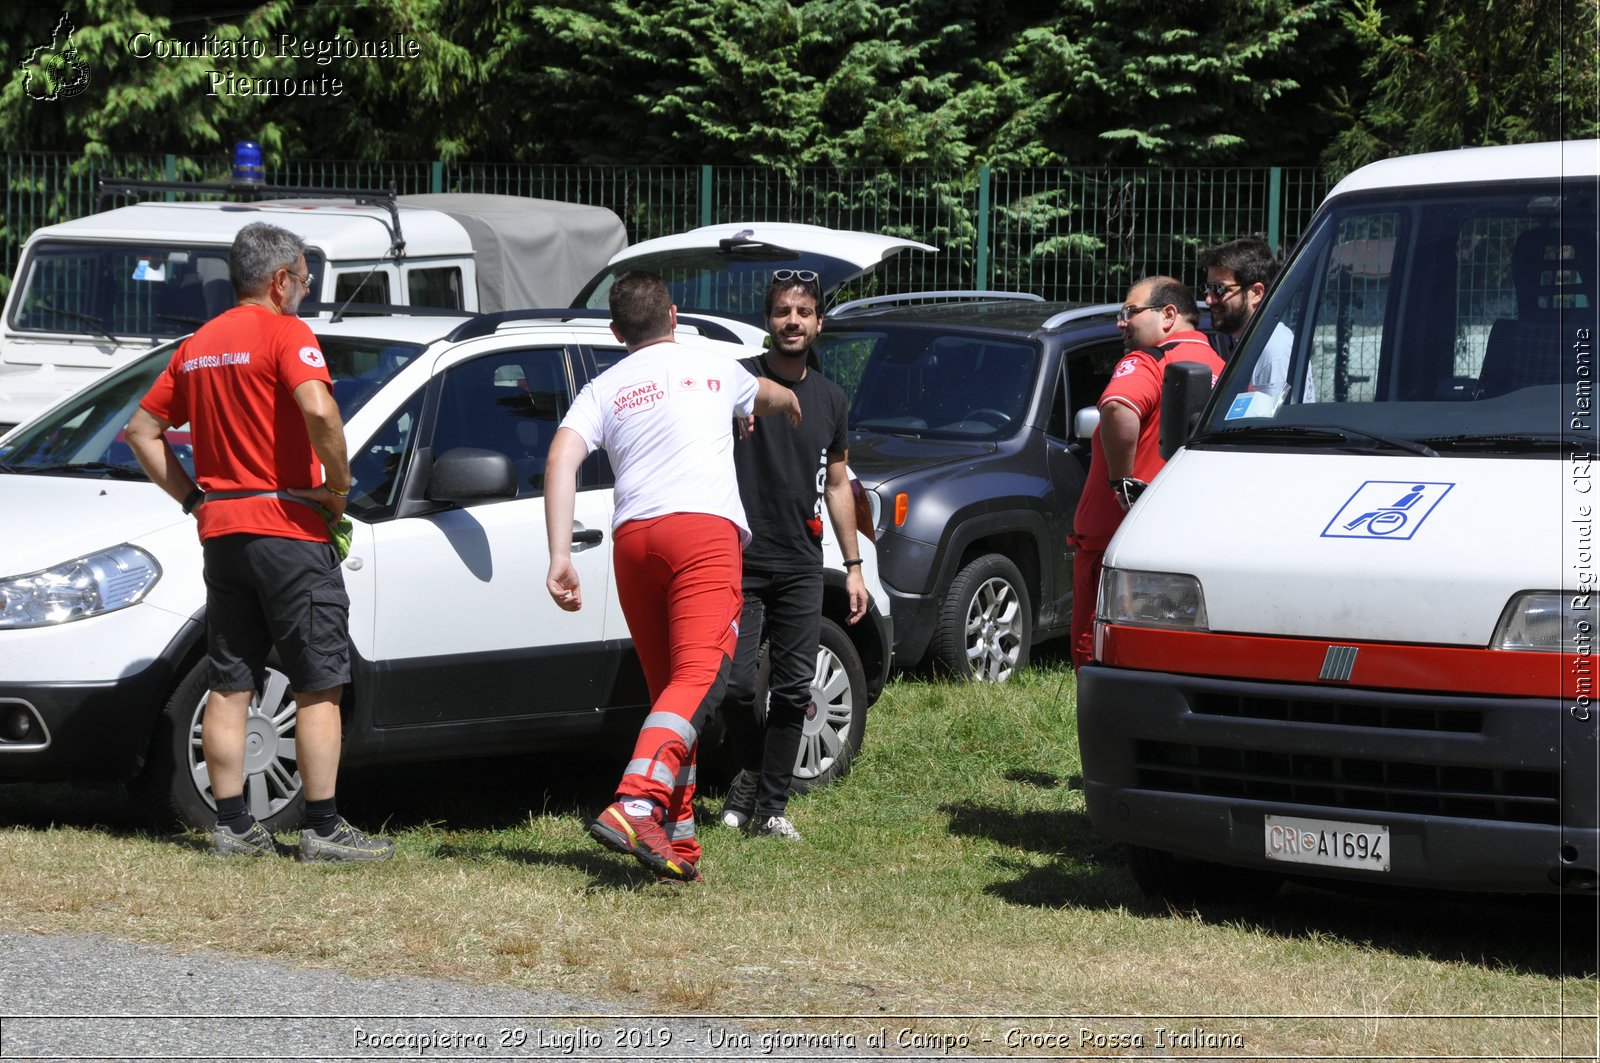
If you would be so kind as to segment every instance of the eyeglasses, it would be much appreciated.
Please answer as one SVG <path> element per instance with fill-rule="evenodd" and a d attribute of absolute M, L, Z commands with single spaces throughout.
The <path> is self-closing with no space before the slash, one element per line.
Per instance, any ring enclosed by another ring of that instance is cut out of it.
<path fill-rule="evenodd" d="M 1156 309 L 1161 309 L 1166 304 L 1149 304 L 1140 306 L 1123 306 L 1118 313 L 1118 320 L 1123 323 L 1127 323 L 1137 314 L 1147 310 Z"/>
<path fill-rule="evenodd" d="M 285 269 L 286 274 L 294 279 L 307 290 L 311 290 L 315 279 L 315 275 L 309 272 L 303 277 L 297 276 L 290 271 Z"/>
<path fill-rule="evenodd" d="M 1207 283 L 1200 288 L 1204 298 L 1215 298 L 1222 299 L 1235 290 L 1241 289 L 1244 285 L 1236 283 L 1229 284 L 1219 283 Z"/>
<path fill-rule="evenodd" d="M 798 281 L 802 283 L 813 284 L 817 282 L 819 278 L 815 271 L 799 269 L 779 269 L 772 272 L 772 279 L 777 282 Z"/>

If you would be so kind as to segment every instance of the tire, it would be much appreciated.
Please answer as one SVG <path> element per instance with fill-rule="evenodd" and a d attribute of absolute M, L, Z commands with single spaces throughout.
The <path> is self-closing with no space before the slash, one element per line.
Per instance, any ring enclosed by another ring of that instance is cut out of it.
<path fill-rule="evenodd" d="M 955 578 L 943 602 L 931 646 L 932 662 L 955 678 L 980 682 L 1003 682 L 1029 662 L 1032 628 L 1031 604 L 1028 591 L 1018 568 L 1004 555 L 984 554 L 967 564 Z"/>
<path fill-rule="evenodd" d="M 845 776 L 864 739 L 868 701 L 865 674 L 858 651 L 844 630 L 834 621 L 825 617 L 821 621 L 816 673 L 812 681 L 811 694 L 817 708 L 816 716 L 806 721 L 796 761 L 791 791 L 803 793 Z"/>
<path fill-rule="evenodd" d="M 156 824 L 209 830 L 215 824 L 215 806 L 201 744 L 201 723 L 208 694 L 207 661 L 203 656 L 177 685 L 157 721 L 145 767 L 132 784 L 132 791 Z M 269 666 L 262 689 L 253 695 L 246 724 L 245 794 L 250 812 L 271 832 L 285 831 L 299 825 L 304 809 L 304 793 L 295 758 L 296 707 L 286 675 Z"/>
<path fill-rule="evenodd" d="M 1191 909 L 1200 904 L 1214 903 L 1246 905 L 1266 903 L 1279 891 L 1283 880 L 1279 875 L 1253 868 L 1237 867 L 1180 858 L 1169 852 L 1137 846 L 1128 846 L 1128 863 L 1136 883 L 1143 894 L 1181 909 Z"/>

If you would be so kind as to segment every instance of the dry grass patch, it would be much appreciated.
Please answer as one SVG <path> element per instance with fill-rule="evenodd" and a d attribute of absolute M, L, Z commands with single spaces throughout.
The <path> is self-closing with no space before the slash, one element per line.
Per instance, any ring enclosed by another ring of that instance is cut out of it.
<path fill-rule="evenodd" d="M 847 781 L 795 801 L 791 812 L 807 840 L 796 847 L 704 826 L 706 884 L 668 888 L 585 837 L 582 817 L 598 808 L 615 775 L 609 763 L 585 770 L 531 763 L 444 769 L 386 790 L 384 775 L 362 774 L 347 789 L 356 822 L 386 826 L 400 846 L 391 864 L 362 868 L 307 868 L 286 859 L 227 864 L 207 856 L 198 837 L 160 838 L 115 821 L 113 799 L 50 788 L 0 786 L 0 927 L 56 933 L 90 932 L 182 949 L 201 948 L 345 970 L 357 976 L 438 975 L 612 999 L 620 1010 L 863 1016 L 843 1027 L 863 1034 L 902 1014 L 1088 1016 L 1072 1027 L 1110 1035 L 1205 1024 L 1246 1036 L 1246 1054 L 1525 1055 L 1560 1051 L 1564 1015 L 1596 1013 L 1593 949 L 1564 939 L 1553 906 L 1404 897 L 1362 898 L 1291 886 L 1272 907 L 1171 914 L 1139 897 L 1117 854 L 1089 829 L 1079 786 L 1070 671 L 1033 669 L 1001 689 L 907 680 L 894 682 L 869 720 L 867 748 Z M 1040 1021 L 924 1020 L 918 1029 L 971 1037 Z M 1538 1015 L 1533 1019 L 1421 1020 L 1404 1015 Z M 703 823 L 717 811 L 716 795 L 706 796 Z"/>

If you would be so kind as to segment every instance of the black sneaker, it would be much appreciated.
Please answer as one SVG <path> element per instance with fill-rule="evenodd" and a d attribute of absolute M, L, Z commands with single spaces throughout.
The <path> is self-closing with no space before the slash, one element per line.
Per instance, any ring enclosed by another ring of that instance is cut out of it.
<path fill-rule="evenodd" d="M 759 773 L 741 769 L 734 777 L 728 789 L 720 815 L 721 822 L 726 826 L 735 829 L 740 829 L 748 823 L 753 814 L 759 777 Z"/>
<path fill-rule="evenodd" d="M 799 842 L 803 840 L 801 835 L 786 816 L 771 816 L 751 823 L 748 828 L 748 833 L 754 837 L 776 837 L 789 842 Z"/>
<path fill-rule="evenodd" d="M 275 838 L 258 822 L 253 822 L 250 828 L 242 834 L 236 834 L 231 829 L 218 825 L 212 831 L 211 853 L 220 857 L 260 857 L 277 855 Z"/>
<path fill-rule="evenodd" d="M 333 834 L 325 837 L 310 829 L 301 830 L 298 859 L 303 862 L 376 862 L 390 859 L 394 852 L 394 843 L 390 839 L 371 837 L 354 827 L 341 817 Z"/>

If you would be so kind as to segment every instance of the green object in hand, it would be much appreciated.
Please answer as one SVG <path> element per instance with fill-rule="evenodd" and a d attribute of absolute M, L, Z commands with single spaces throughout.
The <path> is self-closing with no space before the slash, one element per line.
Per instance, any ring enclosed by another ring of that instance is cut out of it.
<path fill-rule="evenodd" d="M 329 521 L 329 528 L 332 542 L 336 549 L 341 562 L 349 556 L 353 531 L 353 525 L 348 517 L 342 516 L 337 522 Z"/>

